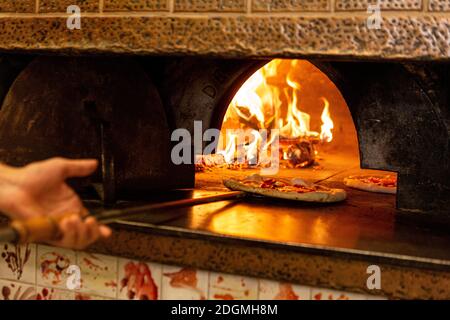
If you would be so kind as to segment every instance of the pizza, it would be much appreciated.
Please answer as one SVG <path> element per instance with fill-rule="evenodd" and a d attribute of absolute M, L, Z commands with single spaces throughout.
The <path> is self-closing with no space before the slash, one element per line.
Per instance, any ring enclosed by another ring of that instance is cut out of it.
<path fill-rule="evenodd" d="M 392 175 L 364 175 L 360 176 L 350 176 L 344 179 L 344 183 L 348 186 L 357 189 L 365 191 L 376 192 L 381 193 L 396 194 L 397 188 L 397 180 L 396 176 Z"/>
<path fill-rule="evenodd" d="M 263 177 L 257 174 L 255 174 L 242 180 L 232 179 L 224 179 L 223 182 L 226 187 L 232 190 L 248 192 L 249 193 L 276 198 L 309 202 L 314 202 L 329 203 L 342 201 L 346 199 L 346 192 L 342 189 L 335 189 L 308 183 L 303 180 L 298 178 L 292 179 L 287 179 L 268 177 Z"/>

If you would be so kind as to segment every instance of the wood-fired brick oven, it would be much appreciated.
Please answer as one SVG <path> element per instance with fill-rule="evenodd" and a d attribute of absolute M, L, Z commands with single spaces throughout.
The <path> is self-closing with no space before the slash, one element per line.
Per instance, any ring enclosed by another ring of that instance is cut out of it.
<path fill-rule="evenodd" d="M 193 132 L 193 120 L 202 120 L 203 129 L 220 128 L 227 105 L 236 91 L 248 76 L 268 60 L 234 59 L 173 58 L 41 57 L 36 58 L 9 56 L 2 59 L 2 68 L 9 71 L 3 81 L 3 105 L 1 111 L 0 140 L 2 160 L 17 165 L 58 155 L 73 157 L 91 157 L 102 158 L 102 173 L 90 182 L 102 184 L 105 201 L 109 202 L 132 195 L 137 198 L 149 190 L 192 187 L 194 179 L 193 165 L 174 166 L 170 159 L 170 132 L 176 128 L 186 128 Z M 446 64 L 421 63 L 339 62 L 312 60 L 339 88 L 349 107 L 357 130 L 362 168 L 395 171 L 399 176 L 397 203 L 399 209 L 415 214 L 430 213 L 446 217 L 450 199 L 448 120 L 446 80 L 448 70 Z"/>
<path fill-rule="evenodd" d="M 110 298 L 124 298 L 124 265 L 148 265 L 163 297 L 181 297 L 164 285 L 175 266 L 197 272 L 199 283 L 205 278 L 207 298 L 215 298 L 216 279 L 225 278 L 226 290 L 242 290 L 241 281 L 228 285 L 227 277 L 243 276 L 260 289 L 270 279 L 276 289 L 289 283 L 305 288 L 307 298 L 324 298 L 328 289 L 354 293 L 360 298 L 379 296 L 396 299 L 449 299 L 450 243 L 448 228 L 450 221 L 450 110 L 448 97 L 450 49 L 450 5 L 448 0 L 137 0 L 0 0 L 0 161 L 21 165 L 51 156 L 94 157 L 101 160 L 101 170 L 88 179 L 71 180 L 93 216 L 113 207 L 115 213 L 132 212 L 141 202 L 160 205 L 166 201 L 221 195 L 228 190 L 221 184 L 224 177 L 242 177 L 259 171 L 259 167 L 233 171 L 226 167 L 196 172 L 193 164 L 174 165 L 170 159 L 172 131 L 183 127 L 194 133 L 194 120 L 201 120 L 203 129 L 220 128 L 230 101 L 251 74 L 273 59 L 302 59 L 330 83 L 342 102 L 330 104 L 335 127 L 333 142 L 317 146 L 319 165 L 305 168 L 281 168 L 279 177 L 299 176 L 326 186 L 346 189 L 347 200 L 330 205 L 312 204 L 248 197 L 202 205 L 147 212 L 139 216 L 114 220 L 112 237 L 105 241 L 98 241 L 83 252 L 32 244 L 24 246 L 2 245 L 5 257 L 15 250 L 31 251 L 25 278 L 12 277 L 4 258 L 0 263 L 0 277 L 3 288 L 31 286 L 41 290 L 42 257 L 52 251 L 65 253 L 72 263 L 82 263 L 84 292 Z M 343 179 L 349 175 L 376 172 L 364 168 L 398 172 L 398 195 L 365 192 L 344 186 Z M 108 262 L 102 276 L 83 270 L 83 257 L 93 254 Z M 369 266 L 376 265 L 382 272 L 381 288 L 373 290 L 367 286 Z M 80 29 L 68 27 L 68 5 L 80 6 Z M 343 137 L 351 137 L 351 149 L 342 148 Z M 315 117 L 319 126 L 322 104 L 317 103 Z M 379 9 L 380 25 L 369 23 Z M 0 214 L 0 226 L 6 226 L 8 219 Z M 346 131 L 338 131 L 344 117 Z"/>
<path fill-rule="evenodd" d="M 381 10 L 386 13 L 378 30 L 367 27 L 367 1 L 299 1 L 294 5 L 279 1 L 237 1 L 226 5 L 212 1 L 187 3 L 175 0 L 150 5 L 145 1 L 132 6 L 126 1 L 92 1 L 82 6 L 82 30 L 67 30 L 64 1 L 41 2 L 23 1 L 18 6 L 0 0 L 0 48 L 6 51 L 0 59 L 0 97 L 2 101 L 0 145 L 2 160 L 17 165 L 54 155 L 103 157 L 102 173 L 93 179 L 93 183 L 102 183 L 105 202 L 155 189 L 193 186 L 194 166 L 173 166 L 169 159 L 171 130 L 181 127 L 192 129 L 193 120 L 203 120 L 204 128 L 219 127 L 227 105 L 234 93 L 249 75 L 272 57 L 306 57 L 334 82 L 347 102 L 357 130 L 362 168 L 396 171 L 399 176 L 397 208 L 414 215 L 448 217 L 450 201 L 449 126 L 450 118 L 447 95 L 450 24 L 446 1 L 428 1 L 428 7 L 420 1 L 382 1 Z M 73 57 L 54 57 L 62 53 Z M 53 58 L 35 56 L 35 52 Z"/>

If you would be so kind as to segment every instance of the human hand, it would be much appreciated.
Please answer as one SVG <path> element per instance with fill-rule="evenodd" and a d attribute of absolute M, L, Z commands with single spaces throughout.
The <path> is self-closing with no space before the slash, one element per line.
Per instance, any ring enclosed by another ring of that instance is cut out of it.
<path fill-rule="evenodd" d="M 99 239 L 108 237 L 111 233 L 111 229 L 103 225 L 99 225 L 94 217 L 89 217 L 84 220 L 82 218 L 88 215 L 88 212 L 73 189 L 66 184 L 65 180 L 71 177 L 83 177 L 92 174 L 96 169 L 98 164 L 96 160 L 72 160 L 61 158 L 53 158 L 48 160 L 33 163 L 21 168 L 15 168 L 3 165 L 0 166 L 0 210 L 7 214 L 13 219 L 27 219 L 32 217 L 48 215 L 56 217 L 66 216 L 60 221 L 59 225 L 62 236 L 61 240 L 49 242 L 54 245 L 77 249 L 82 249 Z"/>

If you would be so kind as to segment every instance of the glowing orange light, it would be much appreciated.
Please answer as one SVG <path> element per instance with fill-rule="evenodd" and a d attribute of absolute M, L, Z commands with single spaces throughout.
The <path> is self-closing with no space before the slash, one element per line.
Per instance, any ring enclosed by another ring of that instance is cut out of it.
<path fill-rule="evenodd" d="M 329 101 L 323 97 L 324 106 L 321 118 L 322 122 L 320 133 L 309 129 L 311 118 L 309 114 L 301 110 L 301 101 L 302 85 L 296 80 L 297 60 L 291 60 L 289 71 L 281 82 L 273 83 L 273 79 L 279 79 L 281 73 L 280 68 L 282 60 L 276 58 L 258 70 L 243 84 L 232 100 L 223 121 L 236 121 L 242 129 L 251 130 L 253 136 L 244 147 L 247 158 L 251 158 L 262 148 L 266 150 L 275 137 L 270 137 L 265 145 L 258 129 L 278 129 L 280 138 L 292 138 L 313 137 L 325 143 L 331 142 L 333 138 L 332 132 L 334 125 L 330 113 Z M 236 141 L 236 133 L 227 130 L 226 136 L 222 135 L 219 144 L 219 153 L 223 155 L 227 163 L 235 161 L 238 148 L 240 147 Z M 286 113 L 282 114 L 282 101 L 288 101 L 285 107 Z M 225 139 L 227 143 L 223 144 Z"/>

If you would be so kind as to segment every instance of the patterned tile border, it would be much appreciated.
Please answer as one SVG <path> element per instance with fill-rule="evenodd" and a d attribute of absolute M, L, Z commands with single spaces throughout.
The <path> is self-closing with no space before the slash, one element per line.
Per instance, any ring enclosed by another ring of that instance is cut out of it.
<path fill-rule="evenodd" d="M 33 245 L 29 246 L 28 260 L 20 266 L 23 270 L 21 277 L 18 277 L 17 268 L 13 268 L 17 272 L 12 272 L 5 259 L 9 257 L 5 252 L 16 252 L 16 246 L 2 243 L 0 256 L 0 300 L 16 299 L 58 300 L 139 299 L 192 300 L 215 299 L 307 300 L 340 299 L 348 300 L 353 299 L 385 299 L 380 297 L 326 289 L 229 274 L 212 272 L 150 262 L 145 262 L 111 256 L 81 252 L 41 245 Z M 72 264 L 80 269 L 81 288 L 72 290 L 67 287 L 68 279 L 74 275 L 66 272 Z M 25 247 L 20 247 L 22 256 Z"/>

